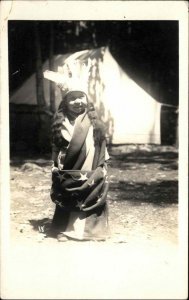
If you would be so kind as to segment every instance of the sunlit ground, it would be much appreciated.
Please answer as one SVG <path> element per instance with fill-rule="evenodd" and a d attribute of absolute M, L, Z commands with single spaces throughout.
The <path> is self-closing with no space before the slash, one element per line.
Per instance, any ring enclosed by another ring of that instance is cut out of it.
<path fill-rule="evenodd" d="M 52 238 L 47 238 L 37 231 L 38 225 L 50 222 L 54 209 L 54 204 L 50 201 L 49 192 L 51 179 L 50 162 L 40 158 L 34 160 L 24 161 L 17 157 L 11 161 L 11 242 L 4 271 L 4 295 L 9 299 L 132 299 L 183 299 L 186 295 L 186 279 L 184 275 L 183 260 L 180 255 L 178 224 L 178 152 L 174 147 L 157 147 L 153 149 L 149 147 L 138 148 L 134 146 L 109 149 L 111 158 L 109 166 L 110 189 L 108 194 L 109 212 L 109 220 L 112 236 L 107 242 L 70 242 L 61 243 Z"/>

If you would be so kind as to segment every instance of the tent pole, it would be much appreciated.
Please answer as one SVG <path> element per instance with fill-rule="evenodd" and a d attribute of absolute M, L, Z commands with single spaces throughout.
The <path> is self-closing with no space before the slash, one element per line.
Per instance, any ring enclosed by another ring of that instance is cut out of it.
<path fill-rule="evenodd" d="M 34 25 L 35 44 L 36 54 L 36 79 L 37 101 L 39 108 L 44 107 L 45 105 L 44 93 L 43 80 L 42 64 L 41 53 L 41 49 L 39 33 L 38 22 L 35 22 Z"/>
<path fill-rule="evenodd" d="M 54 71 L 54 27 L 52 22 L 50 22 L 50 39 L 49 56 L 49 69 L 52 71 Z M 50 82 L 50 111 L 53 113 L 55 113 L 55 83 L 51 81 Z"/>

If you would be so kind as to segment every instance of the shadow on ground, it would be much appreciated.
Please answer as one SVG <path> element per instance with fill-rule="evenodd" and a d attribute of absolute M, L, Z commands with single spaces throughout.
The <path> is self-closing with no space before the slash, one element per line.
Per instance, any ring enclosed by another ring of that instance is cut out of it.
<path fill-rule="evenodd" d="M 37 219 L 32 219 L 28 220 L 30 224 L 36 232 L 37 231 L 38 231 L 42 233 L 45 231 L 45 227 L 47 229 L 50 227 L 52 220 L 48 218 L 42 218 L 44 219 L 35 220 Z"/>
<path fill-rule="evenodd" d="M 122 169 L 122 170 L 129 169 L 127 170 L 132 169 L 131 165 L 134 164 L 160 164 L 162 170 L 177 170 L 178 168 L 177 160 L 178 158 L 178 154 L 179 153 L 170 151 L 164 152 L 158 151 L 160 152 L 154 151 L 149 152 L 145 151 L 135 151 L 130 153 L 116 154 L 110 152 L 111 156 L 111 164 L 113 167 L 115 166 Z"/>
<path fill-rule="evenodd" d="M 117 183 L 111 183 L 110 188 L 109 190 L 115 193 L 116 193 L 116 200 L 127 200 L 132 201 L 136 203 L 147 202 L 153 203 L 159 205 L 174 203 L 178 203 L 178 183 L 177 181 L 165 180 L 167 181 L 162 181 L 142 183 L 129 183 L 125 181 L 120 181 Z"/>

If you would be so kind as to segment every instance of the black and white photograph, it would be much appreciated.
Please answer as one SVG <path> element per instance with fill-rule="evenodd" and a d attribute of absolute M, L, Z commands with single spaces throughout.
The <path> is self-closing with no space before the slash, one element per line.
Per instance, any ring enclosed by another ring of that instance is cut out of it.
<path fill-rule="evenodd" d="M 187 177 L 188 155 L 188 5 L 185 1 L 2 1 L 1 34 L 1 223 L 1 299 L 188 299 L 187 217 L 188 203 Z"/>

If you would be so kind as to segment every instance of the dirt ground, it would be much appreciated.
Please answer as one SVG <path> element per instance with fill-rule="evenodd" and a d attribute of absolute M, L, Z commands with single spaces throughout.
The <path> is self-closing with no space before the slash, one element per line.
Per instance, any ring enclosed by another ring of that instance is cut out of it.
<path fill-rule="evenodd" d="M 7 272 L 6 288 L 4 292 L 7 299 L 102 299 L 184 299 L 186 292 L 183 288 L 183 281 L 180 276 L 181 267 L 179 263 L 178 238 L 178 150 L 173 147 L 141 145 L 118 146 L 108 150 L 110 154 L 109 169 L 110 188 L 108 193 L 109 215 L 109 220 L 112 236 L 107 242 L 70 242 L 61 243 L 38 232 L 38 227 L 51 221 L 55 205 L 50 200 L 49 193 L 51 182 L 51 161 L 45 157 L 26 159 L 18 157 L 12 157 L 10 165 L 11 217 L 11 244 Z"/>

